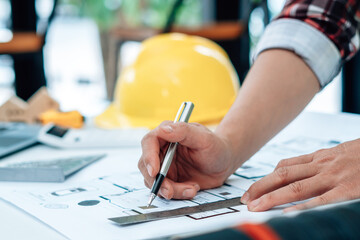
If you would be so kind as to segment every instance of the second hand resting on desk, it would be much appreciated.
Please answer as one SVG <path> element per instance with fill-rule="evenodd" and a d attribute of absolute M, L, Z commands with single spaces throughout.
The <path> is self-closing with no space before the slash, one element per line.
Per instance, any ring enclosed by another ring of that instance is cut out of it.
<path fill-rule="evenodd" d="M 160 171 L 157 175 L 151 190 L 151 194 L 148 203 L 147 207 L 149 207 L 156 196 L 157 195 L 162 183 L 166 176 L 172 162 L 178 143 L 174 143 L 170 143 L 170 144 L 166 152 L 162 166 Z M 194 104 L 191 102 L 183 102 L 179 109 L 175 118 L 174 123 L 177 122 L 188 122 L 189 119 L 191 114 L 194 107 Z"/>

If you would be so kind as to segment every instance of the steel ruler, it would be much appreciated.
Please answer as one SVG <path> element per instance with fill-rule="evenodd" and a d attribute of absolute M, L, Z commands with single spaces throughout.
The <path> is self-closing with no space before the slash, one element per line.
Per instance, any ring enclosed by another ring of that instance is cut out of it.
<path fill-rule="evenodd" d="M 240 200 L 241 196 L 236 198 L 228 199 L 215 202 L 207 203 L 195 206 L 179 208 L 171 210 L 153 212 L 149 213 L 134 215 L 118 217 L 113 218 L 109 218 L 109 220 L 113 221 L 121 225 L 125 225 L 145 222 L 150 221 L 163 219 L 175 217 L 186 215 L 193 214 L 201 212 L 208 211 L 237 206 L 241 204 Z"/>

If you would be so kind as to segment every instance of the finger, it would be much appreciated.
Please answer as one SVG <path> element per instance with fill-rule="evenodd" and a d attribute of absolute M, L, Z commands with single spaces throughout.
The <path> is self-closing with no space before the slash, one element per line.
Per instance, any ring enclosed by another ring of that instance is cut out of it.
<path fill-rule="evenodd" d="M 286 159 L 281 160 L 277 165 L 275 169 L 282 167 L 288 166 L 301 164 L 308 163 L 312 162 L 313 160 L 313 153 L 309 154 L 299 156 Z"/>
<path fill-rule="evenodd" d="M 173 199 L 171 198 L 178 199 L 192 199 L 197 193 L 200 189 L 200 185 L 195 182 L 190 181 L 178 183 L 171 180 L 167 178 L 166 177 L 160 189 L 160 195 L 165 198 L 168 199 Z"/>
<path fill-rule="evenodd" d="M 242 200 L 241 198 L 242 203 L 246 204 L 251 201 L 258 198 L 263 195 L 270 192 L 287 185 L 287 184 L 307 178 L 314 176 L 317 172 L 316 168 L 309 164 L 300 164 L 302 165 L 287 166 L 276 169 L 273 172 L 251 185 L 247 192 L 243 195 Z"/>
<path fill-rule="evenodd" d="M 139 161 L 143 161 L 148 173 L 151 177 L 155 177 L 158 172 L 159 172 L 161 159 L 160 160 L 161 152 L 162 148 L 169 142 L 173 142 L 167 135 L 172 135 L 173 129 L 171 126 L 172 121 L 163 121 L 160 125 L 149 133 L 145 135 L 141 142 L 142 148 L 142 155 Z"/>
<path fill-rule="evenodd" d="M 199 124 L 190 124 L 182 122 L 175 123 L 168 121 L 164 121 L 155 129 L 149 133 L 143 138 L 142 143 L 142 147 L 143 153 L 139 161 L 143 161 L 146 168 L 148 172 L 151 177 L 155 177 L 159 171 L 160 167 L 160 160 L 161 150 L 163 146 L 169 142 L 178 142 L 182 145 L 186 147 L 195 148 L 200 148 L 208 145 L 209 139 L 212 135 L 212 132 L 205 127 Z"/>
<path fill-rule="evenodd" d="M 138 164 L 138 168 L 143 176 L 144 178 L 145 179 L 148 174 L 145 166 L 143 161 L 139 161 Z"/>
<path fill-rule="evenodd" d="M 290 207 L 284 209 L 284 212 L 289 212 L 297 210 L 303 210 L 310 209 L 315 207 L 332 203 L 334 203 L 346 200 L 343 196 L 342 192 L 339 189 L 335 188 L 334 189 L 327 192 L 319 196 L 304 203 L 300 204 Z"/>
<path fill-rule="evenodd" d="M 148 182 L 144 179 L 144 185 L 148 188 L 150 189 L 151 187 Z"/>
<path fill-rule="evenodd" d="M 152 185 L 155 179 L 156 178 L 152 177 L 149 175 L 147 170 L 143 162 L 139 162 L 138 167 L 144 178 L 144 182 L 146 187 L 151 188 Z"/>
<path fill-rule="evenodd" d="M 264 195 L 256 200 L 252 201 L 248 204 L 248 209 L 251 211 L 264 211 L 276 206 L 296 201 L 304 200 L 324 193 L 329 190 L 329 188 L 325 181 L 321 181 L 320 177 L 316 176 L 316 177 L 309 178 L 304 180 L 294 182 L 286 186 Z"/>
<path fill-rule="evenodd" d="M 159 172 L 160 166 L 160 143 L 155 130 L 151 131 L 151 132 L 144 136 L 141 143 L 142 147 L 142 154 L 139 161 L 139 167 L 142 163 L 146 170 L 151 177 L 155 177 L 158 172 Z"/>

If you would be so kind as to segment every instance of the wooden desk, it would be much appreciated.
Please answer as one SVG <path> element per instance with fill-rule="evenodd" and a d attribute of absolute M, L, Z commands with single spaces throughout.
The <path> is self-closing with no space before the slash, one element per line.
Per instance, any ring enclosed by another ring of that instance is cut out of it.
<path fill-rule="evenodd" d="M 14 32 L 11 40 L 7 42 L 0 42 L 0 54 L 8 54 L 27 53 L 40 51 L 44 44 L 44 37 L 33 32 Z"/>

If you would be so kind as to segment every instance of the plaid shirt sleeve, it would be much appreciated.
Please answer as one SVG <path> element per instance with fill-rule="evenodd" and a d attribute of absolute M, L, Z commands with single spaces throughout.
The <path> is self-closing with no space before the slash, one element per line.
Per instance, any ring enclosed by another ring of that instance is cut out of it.
<path fill-rule="evenodd" d="M 293 51 L 303 58 L 316 75 L 322 87 L 331 81 L 339 72 L 343 62 L 351 58 L 357 51 L 359 47 L 358 25 L 360 20 L 360 0 L 288 0 L 279 16 L 268 26 L 255 51 L 255 57 L 264 50 L 275 48 L 281 48 Z"/>

